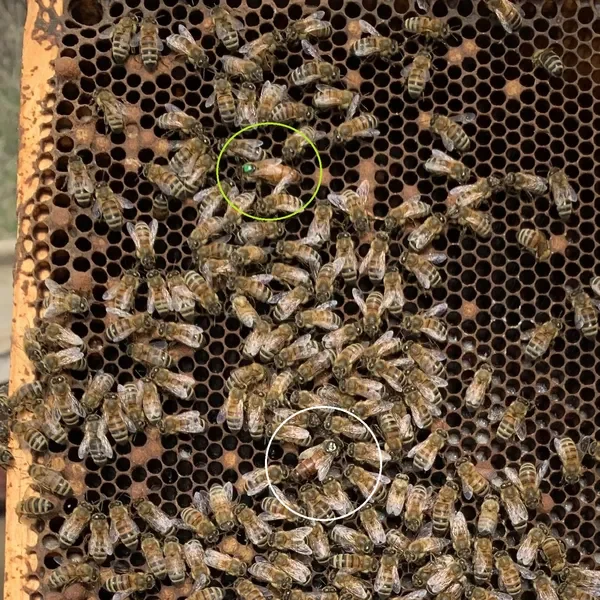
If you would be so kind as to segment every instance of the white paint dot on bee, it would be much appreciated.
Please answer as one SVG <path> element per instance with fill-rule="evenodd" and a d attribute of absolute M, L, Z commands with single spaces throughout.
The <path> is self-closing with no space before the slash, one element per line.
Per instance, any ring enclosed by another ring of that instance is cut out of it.
<path fill-rule="evenodd" d="M 370 426 L 363 420 L 355 414 L 346 409 L 334 406 L 326 405 L 319 405 L 299 410 L 288 417 L 279 424 L 269 439 L 265 452 L 265 473 L 270 492 L 288 511 L 301 518 L 310 521 L 328 523 L 347 518 L 358 512 L 368 504 L 377 491 L 381 483 L 383 467 L 383 458 L 380 445 L 374 432 Z M 285 502 L 278 490 L 275 489 L 270 479 L 268 470 L 269 464 L 269 454 L 270 448 L 279 430 L 295 417 L 309 411 L 315 410 L 320 410 L 339 411 L 355 419 L 359 422 L 367 429 L 377 448 L 379 461 L 379 468 L 377 476 L 377 480 L 372 490 L 364 501 L 357 507 L 345 514 L 330 518 L 317 518 L 309 517 L 297 511 Z"/>

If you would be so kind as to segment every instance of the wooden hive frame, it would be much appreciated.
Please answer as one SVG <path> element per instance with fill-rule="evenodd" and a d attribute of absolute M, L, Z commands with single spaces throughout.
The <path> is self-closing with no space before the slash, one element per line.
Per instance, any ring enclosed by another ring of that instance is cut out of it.
<path fill-rule="evenodd" d="M 18 159 L 17 188 L 18 236 L 15 252 L 11 358 L 9 392 L 13 392 L 19 385 L 33 379 L 33 373 L 20 345 L 24 330 L 34 320 L 37 288 L 33 273 L 33 260 L 28 256 L 34 245 L 29 237 L 35 222 L 33 207 L 43 163 L 52 159 L 42 157 L 42 139 L 47 137 L 51 116 L 46 109 L 53 93 L 54 62 L 58 54 L 58 46 L 50 36 L 42 35 L 44 26 L 49 26 L 63 10 L 63 0 L 27 0 L 27 15 L 23 38 L 21 93 L 21 109 L 19 125 L 20 145 Z M 39 583 L 34 573 L 38 566 L 34 548 L 37 543 L 37 533 L 25 522 L 20 523 L 15 511 L 19 502 L 28 491 L 30 480 L 26 473 L 31 460 L 30 454 L 20 449 L 13 438 L 11 448 L 15 457 L 15 467 L 7 472 L 4 600 L 21 600 L 41 597 L 34 593 Z M 43 233 L 39 233 L 36 240 L 43 241 Z"/>

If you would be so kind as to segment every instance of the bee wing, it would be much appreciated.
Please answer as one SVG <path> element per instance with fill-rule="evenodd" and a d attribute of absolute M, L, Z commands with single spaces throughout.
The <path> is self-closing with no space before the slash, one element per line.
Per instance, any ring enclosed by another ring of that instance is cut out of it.
<path fill-rule="evenodd" d="M 367 33 L 374 36 L 380 36 L 379 32 L 372 25 L 366 21 L 362 19 L 360 21 L 359 19 L 359 24 L 360 28 L 363 33 Z"/>
<path fill-rule="evenodd" d="M 429 309 L 423 312 L 422 315 L 426 317 L 440 317 L 444 315 L 447 311 L 448 307 L 447 303 L 443 302 L 433 306 Z"/>
<path fill-rule="evenodd" d="M 348 209 L 345 197 L 339 194 L 328 194 L 327 199 L 334 207 L 348 213 Z"/>
<path fill-rule="evenodd" d="M 327 454 L 320 462 L 317 471 L 319 481 L 322 482 L 324 481 L 328 474 L 335 458 L 333 454 Z"/>
<path fill-rule="evenodd" d="M 464 496 L 467 500 L 471 500 L 473 497 L 473 490 L 471 486 L 468 483 L 465 478 L 462 478 L 461 481 L 462 487 L 462 491 Z"/>
<path fill-rule="evenodd" d="M 523 540 L 518 549 L 516 558 L 519 563 L 526 566 L 530 566 L 533 562 L 537 553 L 538 549 L 538 544 L 534 542 L 533 537 L 530 532 Z"/>
<path fill-rule="evenodd" d="M 99 39 L 111 39 L 114 33 L 115 29 L 115 25 L 113 25 L 99 33 Z"/>
<path fill-rule="evenodd" d="M 373 261 L 378 263 L 378 268 L 380 267 L 379 263 L 381 262 L 381 258 L 385 261 L 385 253 L 380 257 L 378 255 L 374 260 L 373 257 L 375 253 L 372 245 L 369 250 L 361 262 L 359 266 L 359 272 L 361 275 L 366 271 L 368 267 L 370 262 Z"/>
<path fill-rule="evenodd" d="M 414 63 L 411 62 L 411 63 L 403 68 L 401 72 L 401 77 L 405 79 L 409 77 L 410 74 L 414 67 Z M 426 163 L 425 168 L 427 168 L 427 164 Z"/>
<path fill-rule="evenodd" d="M 84 355 L 80 349 L 81 348 L 74 347 L 72 348 L 68 348 L 64 350 L 58 351 L 55 355 L 58 359 L 58 364 L 63 367 L 78 361 L 84 358 Z"/>
<path fill-rule="evenodd" d="M 179 286 L 174 286 L 171 290 L 172 307 L 176 312 L 180 312 L 183 309 L 191 305 L 192 307 L 195 303 L 195 298 L 191 291 L 184 285 L 177 285 Z"/>
<path fill-rule="evenodd" d="M 300 542 L 304 540 L 312 531 L 312 527 L 306 526 L 308 527 L 303 527 L 297 528 L 288 532 L 287 533 L 288 539 L 295 542 Z"/>
<path fill-rule="evenodd" d="M 363 204 L 367 201 L 370 188 L 369 180 L 365 179 L 361 183 L 358 187 L 356 191 L 356 192 L 361 199 L 363 203 Z"/>
<path fill-rule="evenodd" d="M 304 39 L 301 41 L 302 49 L 309 55 L 316 60 L 320 60 L 320 56 L 317 49 L 316 49 L 311 43 Z"/>
<path fill-rule="evenodd" d="M 428 440 L 427 439 L 412 447 L 407 454 L 407 458 L 413 458 L 417 452 L 421 451 L 421 450 L 427 446 L 427 444 Z"/>
<path fill-rule="evenodd" d="M 428 12 L 429 10 L 429 4 L 428 0 L 417 0 L 417 5 L 419 9 L 425 12 Z"/>
<path fill-rule="evenodd" d="M 539 466 L 537 470 L 536 479 L 536 486 L 539 486 L 548 471 L 549 467 L 549 460 L 547 460 L 542 462 Z"/>
<path fill-rule="evenodd" d="M 117 194 L 114 194 L 114 197 L 119 204 L 123 209 L 129 209 L 136 208 L 134 204 L 128 200 Z"/>
<path fill-rule="evenodd" d="M 355 132 L 354 136 L 359 137 L 376 137 L 380 135 L 380 131 L 377 129 L 370 128 L 364 130 Z"/>
<path fill-rule="evenodd" d="M 475 122 L 476 118 L 476 113 L 467 112 L 461 114 L 450 117 L 450 120 L 454 121 L 454 122 L 466 124 L 467 123 Z"/>
<path fill-rule="evenodd" d="M 156 219 L 152 219 L 152 220 L 149 227 L 150 229 L 150 244 L 153 246 L 155 242 L 157 236 L 158 228 L 158 222 Z"/>
<path fill-rule="evenodd" d="M 516 470 L 510 467 L 505 467 L 504 472 L 508 480 L 520 490 L 522 489 L 522 485 Z"/>
<path fill-rule="evenodd" d="M 103 453 L 106 458 L 112 458 L 113 454 L 113 449 L 111 444 L 106 434 L 107 432 L 107 425 L 105 419 L 101 418 L 97 436 L 101 446 Z"/>
<path fill-rule="evenodd" d="M 90 443 L 92 439 L 91 433 L 89 428 L 85 426 L 84 431 L 84 435 L 79 447 L 78 452 L 78 456 L 81 460 L 85 459 L 88 453 L 89 453 Z"/>
<path fill-rule="evenodd" d="M 524 421 L 523 421 L 518 424 L 518 425 L 515 430 L 515 434 L 520 441 L 524 441 L 525 440 L 527 436 L 527 432 L 526 425 Z"/>
<path fill-rule="evenodd" d="M 441 252 L 431 252 L 424 256 L 428 261 L 435 265 L 438 265 L 444 263 L 448 257 L 445 253 Z"/>
<path fill-rule="evenodd" d="M 189 388 L 195 384 L 195 379 L 189 376 L 177 373 L 171 372 L 170 375 L 174 381 L 171 381 L 168 388 L 170 392 L 176 395 L 181 398 L 187 398 L 189 390 Z"/>
<path fill-rule="evenodd" d="M 455 146 L 454 141 L 449 137 L 445 131 L 440 131 L 442 132 L 439 132 L 442 142 L 447 150 L 449 151 L 453 151 Z"/>
<path fill-rule="evenodd" d="M 179 414 L 178 417 L 182 423 L 180 430 L 181 433 L 189 433 L 187 434 L 201 433 L 205 430 L 206 426 L 200 415 L 200 412 L 195 410 L 191 410 L 189 411 L 185 411 Z"/>
<path fill-rule="evenodd" d="M 132 222 L 127 222 L 126 225 L 127 230 L 134 243 L 136 248 L 139 249 L 140 243 L 140 241 L 135 231 L 135 228 Z"/>
<path fill-rule="evenodd" d="M 523 522 L 527 522 L 528 518 L 528 513 L 527 509 L 519 496 L 517 496 L 516 499 L 508 498 L 504 497 L 504 503 L 505 509 L 508 515 L 511 522 L 516 523 Z"/>
<path fill-rule="evenodd" d="M 506 593 L 504 593 L 494 590 L 488 590 L 489 593 L 497 600 L 511 600 L 512 596 Z"/>
<path fill-rule="evenodd" d="M 352 99 L 350 104 L 347 110 L 346 117 L 347 121 L 348 120 L 352 119 L 356 112 L 360 104 L 361 98 L 359 94 L 355 94 Z"/>
<path fill-rule="evenodd" d="M 103 293 L 102 300 L 113 300 L 117 295 L 122 288 L 121 281 L 115 282 L 107 288 L 107 290 Z"/>
<path fill-rule="evenodd" d="M 516 565 L 517 568 L 521 577 L 522 577 L 527 580 L 534 580 L 536 576 L 535 573 L 521 565 Z"/>
<path fill-rule="evenodd" d="M 470 535 L 465 517 L 462 511 L 457 511 L 451 519 L 450 524 L 450 528 L 451 536 L 453 540 L 457 539 L 464 538 L 470 539 Z"/>
<path fill-rule="evenodd" d="M 364 316 L 367 311 L 367 307 L 365 303 L 363 294 L 361 290 L 357 288 L 353 288 L 352 293 L 354 299 Z M 393 337 L 393 332 L 389 331 L 392 335 Z"/>
<path fill-rule="evenodd" d="M 418 589 L 420 590 L 415 590 L 401 597 L 401 600 L 424 600 L 426 597 L 428 593 L 426 589 Z"/>

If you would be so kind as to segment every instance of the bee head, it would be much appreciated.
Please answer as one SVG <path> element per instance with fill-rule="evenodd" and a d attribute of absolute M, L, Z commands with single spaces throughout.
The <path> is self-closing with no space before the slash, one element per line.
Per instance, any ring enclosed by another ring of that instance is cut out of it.
<path fill-rule="evenodd" d="M 88 311 L 89 309 L 89 305 L 88 301 L 84 298 L 80 298 L 79 303 L 79 311 L 83 313 Z"/>

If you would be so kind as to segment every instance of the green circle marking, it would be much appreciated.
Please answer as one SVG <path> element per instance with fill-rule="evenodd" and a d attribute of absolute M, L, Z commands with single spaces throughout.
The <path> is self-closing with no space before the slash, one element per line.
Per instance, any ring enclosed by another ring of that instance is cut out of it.
<path fill-rule="evenodd" d="M 275 221 L 284 220 L 294 216 L 304 211 L 309 204 L 314 200 L 321 186 L 323 177 L 323 170 L 322 161 L 318 150 L 314 142 L 307 137 L 304 133 L 297 129 L 286 124 L 274 122 L 260 122 L 262 123 L 253 124 L 246 126 L 234 134 L 227 140 L 219 153 L 215 169 L 217 185 L 218 189 L 229 205 L 233 207 L 238 213 L 250 218 L 261 221 Z M 299 209 L 289 214 L 278 217 L 270 217 L 272 218 L 254 216 L 243 211 L 231 200 L 227 196 L 222 187 L 219 175 L 220 162 L 227 148 L 232 141 L 241 134 L 262 126 L 276 126 L 283 127 L 301 135 L 307 142 L 314 151 L 316 156 L 319 167 L 319 175 L 316 188 L 308 201 Z"/>

